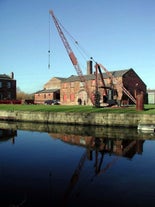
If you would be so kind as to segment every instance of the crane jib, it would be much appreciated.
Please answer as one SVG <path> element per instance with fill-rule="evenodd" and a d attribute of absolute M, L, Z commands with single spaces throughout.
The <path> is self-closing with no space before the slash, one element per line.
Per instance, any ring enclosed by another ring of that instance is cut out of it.
<path fill-rule="evenodd" d="M 49 12 L 53 19 L 56 27 L 58 31 L 60 37 L 64 45 L 64 47 L 65 47 L 71 61 L 81 81 L 85 87 L 86 91 L 87 94 L 93 105 L 94 105 L 94 101 L 92 97 L 91 92 L 89 90 L 89 86 L 88 88 L 87 83 L 85 79 L 81 69 L 79 65 L 78 61 L 73 52 L 63 32 L 60 26 L 58 21 L 54 15 L 53 11 L 51 9 Z"/>
<path fill-rule="evenodd" d="M 71 60 L 73 65 L 77 65 L 78 63 L 76 58 L 73 52 L 71 52 L 70 51 L 69 56 Z"/>

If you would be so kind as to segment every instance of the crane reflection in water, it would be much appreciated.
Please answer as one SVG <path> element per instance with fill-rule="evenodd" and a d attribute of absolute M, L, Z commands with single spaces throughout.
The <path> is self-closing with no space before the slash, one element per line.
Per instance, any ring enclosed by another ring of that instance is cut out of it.
<path fill-rule="evenodd" d="M 10 124 L 8 129 L 5 127 L 0 129 L 0 169 L 1 177 L 0 182 L 3 187 L 3 191 L 1 188 L 0 204 L 5 203 L 5 206 L 14 205 L 31 206 L 37 203 L 44 203 L 46 207 L 53 203 L 60 204 L 63 206 L 71 206 L 76 201 L 83 203 L 83 196 L 88 192 L 88 198 L 91 193 L 92 186 L 96 186 L 93 190 L 93 196 L 96 196 L 96 201 L 99 199 L 97 193 L 100 193 L 104 190 L 99 186 L 103 183 L 109 186 L 113 185 L 111 180 L 101 181 L 110 175 L 110 179 L 117 175 L 116 168 L 119 173 L 120 169 L 117 166 L 122 164 L 122 157 L 126 160 L 131 160 L 133 165 L 135 155 L 143 155 L 143 150 L 144 142 L 150 139 L 154 140 L 155 136 L 146 134 L 139 134 L 134 130 L 128 130 L 101 128 L 95 127 L 93 128 L 81 126 L 74 126 L 54 125 L 46 126 L 33 124 L 29 125 L 27 124 L 17 123 L 12 125 Z M 126 172 L 122 166 L 121 169 L 125 174 Z M 104 193 L 108 193 L 108 188 Z M 47 185 L 48 187 L 48 197 L 47 194 Z M 47 173 L 48 175 L 48 184 L 47 181 Z M 145 169 L 142 170 L 144 174 Z M 105 196 L 103 200 L 107 199 Z"/>

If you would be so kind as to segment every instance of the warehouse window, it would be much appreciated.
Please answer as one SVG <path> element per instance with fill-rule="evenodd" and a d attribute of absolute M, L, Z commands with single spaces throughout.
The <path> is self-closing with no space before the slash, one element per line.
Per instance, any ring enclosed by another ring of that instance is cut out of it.
<path fill-rule="evenodd" d="M 75 96 L 76 95 L 72 94 L 70 96 L 70 101 L 73 102 L 74 102 Z"/>
<path fill-rule="evenodd" d="M 65 93 L 63 96 L 63 101 L 66 102 L 67 100 L 67 95 Z"/>
<path fill-rule="evenodd" d="M 11 88 L 11 82 L 7 82 L 7 88 Z"/>

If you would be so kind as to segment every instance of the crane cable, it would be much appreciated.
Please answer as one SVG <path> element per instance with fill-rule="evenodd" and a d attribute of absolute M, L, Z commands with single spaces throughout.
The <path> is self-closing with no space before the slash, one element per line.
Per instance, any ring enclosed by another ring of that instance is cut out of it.
<path fill-rule="evenodd" d="M 49 32 L 48 36 L 49 34 L 48 41 L 49 46 L 48 51 L 48 69 L 50 69 L 50 46 L 51 42 L 50 37 L 50 30 L 51 32 L 50 27 L 50 13 L 49 15 Z"/>
<path fill-rule="evenodd" d="M 59 24 L 66 33 L 67 35 L 68 33 L 68 37 L 69 36 L 76 47 L 76 48 L 81 55 L 84 59 L 84 60 L 88 60 L 86 59 L 89 58 L 93 60 L 94 62 L 94 59 L 90 56 L 89 56 L 88 52 L 85 51 L 84 48 L 81 47 L 78 42 L 68 31 L 62 24 L 58 19 L 57 17 L 57 22 L 58 20 Z"/>

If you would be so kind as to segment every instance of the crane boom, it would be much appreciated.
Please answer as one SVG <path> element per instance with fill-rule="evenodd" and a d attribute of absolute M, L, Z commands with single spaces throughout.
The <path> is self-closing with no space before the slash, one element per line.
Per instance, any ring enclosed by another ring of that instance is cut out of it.
<path fill-rule="evenodd" d="M 52 10 L 49 11 L 49 12 L 53 19 L 56 27 L 60 36 L 61 39 L 65 47 L 71 61 L 79 77 L 81 82 L 82 82 L 86 90 L 87 94 L 91 101 L 94 106 L 94 100 L 90 91 L 84 76 L 78 62 L 76 57 L 73 52 L 64 34 L 59 24 L 57 19 L 54 14 Z"/>

